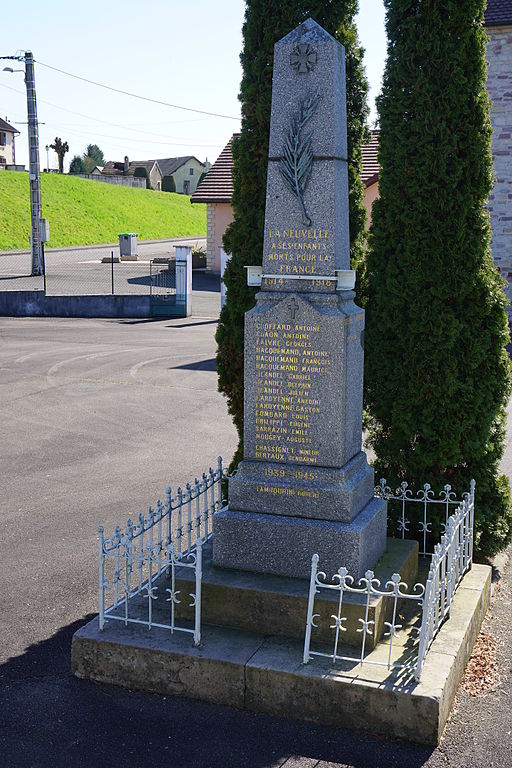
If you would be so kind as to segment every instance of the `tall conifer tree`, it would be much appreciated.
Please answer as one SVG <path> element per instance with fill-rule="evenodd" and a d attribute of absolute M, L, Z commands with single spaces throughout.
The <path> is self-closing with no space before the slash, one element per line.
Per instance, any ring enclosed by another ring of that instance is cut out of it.
<path fill-rule="evenodd" d="M 505 348 L 509 338 L 503 283 L 494 266 L 490 248 L 490 227 L 485 205 L 492 187 L 491 127 L 486 82 L 484 11 L 487 0 L 384 0 L 387 11 L 388 57 L 378 106 L 380 117 L 380 198 L 374 205 L 367 267 L 366 342 L 365 346 L 367 402 L 373 421 L 371 440 L 377 456 L 376 471 L 395 487 L 402 479 L 419 488 L 428 480 L 437 491 L 448 482 L 458 494 L 468 489 L 470 477 L 477 480 L 476 511 L 477 546 L 482 554 L 493 554 L 511 540 L 512 520 L 508 480 L 498 470 L 504 447 L 505 407 L 510 391 L 510 362 Z"/>
<path fill-rule="evenodd" d="M 281 3 L 270 0 L 247 0 L 243 31 L 244 43 L 241 58 L 243 73 L 239 98 L 242 108 L 242 124 L 240 137 L 233 142 L 234 174 L 234 191 L 232 203 L 235 219 L 224 235 L 224 248 L 231 256 L 224 278 L 227 289 L 227 302 L 222 311 L 216 337 L 218 346 L 217 363 L 220 390 L 227 396 L 228 406 L 241 439 L 231 466 L 237 465 L 243 454 L 243 415 L 244 313 L 254 305 L 256 290 L 246 286 L 246 265 L 259 265 L 262 261 L 264 221 L 274 43 L 310 16 L 345 46 L 346 60 L 351 253 L 353 265 L 358 265 L 362 259 L 365 237 L 365 210 L 362 203 L 363 189 L 360 177 L 362 143 L 366 140 L 367 96 L 368 87 L 362 64 L 362 50 L 358 44 L 354 21 L 358 0 L 291 0 Z"/>

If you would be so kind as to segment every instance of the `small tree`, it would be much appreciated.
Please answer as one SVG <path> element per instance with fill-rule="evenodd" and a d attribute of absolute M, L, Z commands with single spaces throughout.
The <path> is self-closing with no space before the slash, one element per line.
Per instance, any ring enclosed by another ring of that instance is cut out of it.
<path fill-rule="evenodd" d="M 374 203 L 367 268 L 368 292 L 366 311 L 366 401 L 373 419 L 371 441 L 377 455 L 376 472 L 395 488 L 403 479 L 418 488 L 428 481 L 437 491 L 448 482 L 459 496 L 476 479 L 476 544 L 481 553 L 490 555 L 504 547 L 512 535 L 512 517 L 508 479 L 498 471 L 505 438 L 505 407 L 510 391 L 510 363 L 506 349 L 509 337 L 503 285 L 491 256 L 489 216 L 484 207 L 492 187 L 491 129 L 486 84 L 486 38 L 482 23 L 487 0 L 385 0 L 387 12 L 388 56 L 378 108 L 380 116 L 380 199 Z M 434 535 L 440 531 L 441 514 L 434 527 Z"/>
<path fill-rule="evenodd" d="M 134 177 L 139 178 L 145 178 L 146 182 L 146 189 L 152 189 L 148 172 L 146 168 L 141 166 L 137 166 L 134 171 Z"/>
<path fill-rule="evenodd" d="M 197 185 L 198 187 L 206 176 L 207 175 L 207 171 L 203 171 L 200 176 L 198 180 L 198 183 Z"/>
<path fill-rule="evenodd" d="M 83 160 L 80 156 L 76 155 L 72 158 L 69 169 L 69 174 L 83 174 L 88 172 L 84 168 Z"/>
<path fill-rule="evenodd" d="M 91 173 L 95 166 L 105 166 L 105 159 L 102 150 L 95 144 L 89 144 L 82 158 L 85 171 L 85 173 Z"/>
<path fill-rule="evenodd" d="M 245 265 L 262 264 L 266 183 L 268 156 L 274 43 L 310 16 L 344 45 L 346 56 L 351 255 L 354 266 L 362 259 L 365 234 L 365 210 L 362 204 L 363 188 L 360 178 L 362 155 L 361 145 L 367 137 L 366 121 L 367 113 L 366 99 L 368 87 L 362 64 L 362 51 L 358 44 L 354 21 L 358 0 L 289 0 L 285 3 L 277 3 L 273 0 L 247 0 L 243 30 L 244 42 L 241 57 L 243 72 L 239 98 L 242 108 L 242 125 L 240 138 L 233 142 L 233 175 L 234 191 L 232 201 L 235 219 L 224 235 L 224 249 L 232 255 L 224 275 L 227 292 L 227 301 L 221 312 L 216 338 L 218 346 L 217 357 L 219 388 L 227 397 L 228 406 L 239 435 L 239 445 L 231 466 L 235 466 L 243 455 L 244 333 L 244 313 L 254 305 L 256 290 L 247 286 Z"/>
<path fill-rule="evenodd" d="M 176 193 L 176 186 L 175 181 L 173 176 L 167 175 L 162 178 L 162 191 Z"/>
<path fill-rule="evenodd" d="M 59 137 L 56 137 L 53 144 L 49 146 L 56 152 L 58 159 L 59 173 L 63 174 L 63 163 L 65 154 L 69 151 L 69 146 L 66 140 L 64 143 Z"/>

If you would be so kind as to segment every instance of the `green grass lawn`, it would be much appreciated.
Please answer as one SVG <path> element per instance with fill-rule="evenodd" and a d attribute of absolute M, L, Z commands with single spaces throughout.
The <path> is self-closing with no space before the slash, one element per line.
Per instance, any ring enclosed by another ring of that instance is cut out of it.
<path fill-rule="evenodd" d="M 116 242 L 119 233 L 136 232 L 140 240 L 202 235 L 206 234 L 206 206 L 201 204 L 191 205 L 189 196 L 118 186 L 59 174 L 41 174 L 43 216 L 49 219 L 50 229 L 49 247 Z M 27 173 L 0 171 L 0 250 L 29 249 L 30 215 L 29 181 Z"/>

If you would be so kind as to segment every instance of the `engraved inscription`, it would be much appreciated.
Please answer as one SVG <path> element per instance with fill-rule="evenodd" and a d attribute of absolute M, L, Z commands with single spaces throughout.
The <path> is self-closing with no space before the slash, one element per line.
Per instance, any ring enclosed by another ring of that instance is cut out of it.
<path fill-rule="evenodd" d="M 305 275 L 318 275 L 325 274 L 334 262 L 332 247 L 332 240 L 329 230 L 324 229 L 298 228 L 270 228 L 267 233 L 268 250 L 267 255 L 269 266 L 273 274 L 294 276 Z"/>
<path fill-rule="evenodd" d="M 323 393 L 326 389 L 326 377 L 332 375 L 333 361 L 330 351 L 323 346 L 320 325 L 302 322 L 295 316 L 299 306 L 294 299 L 286 305 L 288 310 L 295 318 L 294 322 L 257 321 L 255 359 L 257 381 L 255 411 L 255 458 L 263 460 L 313 465 L 319 462 L 320 451 L 317 445 L 318 432 L 316 428 L 322 414 Z M 299 495 L 299 489 L 274 486 L 270 482 L 259 489 L 261 493 L 285 495 L 290 491 Z M 301 481 L 313 480 L 314 474 L 311 470 L 304 469 L 294 479 Z M 265 473 L 268 480 L 285 478 L 278 470 L 272 469 Z"/>

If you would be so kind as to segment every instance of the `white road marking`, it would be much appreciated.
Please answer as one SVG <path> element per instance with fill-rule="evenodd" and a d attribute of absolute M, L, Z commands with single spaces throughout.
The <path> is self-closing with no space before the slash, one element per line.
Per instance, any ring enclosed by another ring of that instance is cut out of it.
<path fill-rule="evenodd" d="M 55 373 L 63 366 L 78 360 L 87 359 L 95 359 L 117 354 L 128 352 L 140 351 L 137 349 L 121 349 L 119 350 L 108 351 L 96 353 L 90 353 L 65 359 L 55 364 L 49 368 L 46 375 L 49 383 L 53 385 L 52 379 Z"/>

